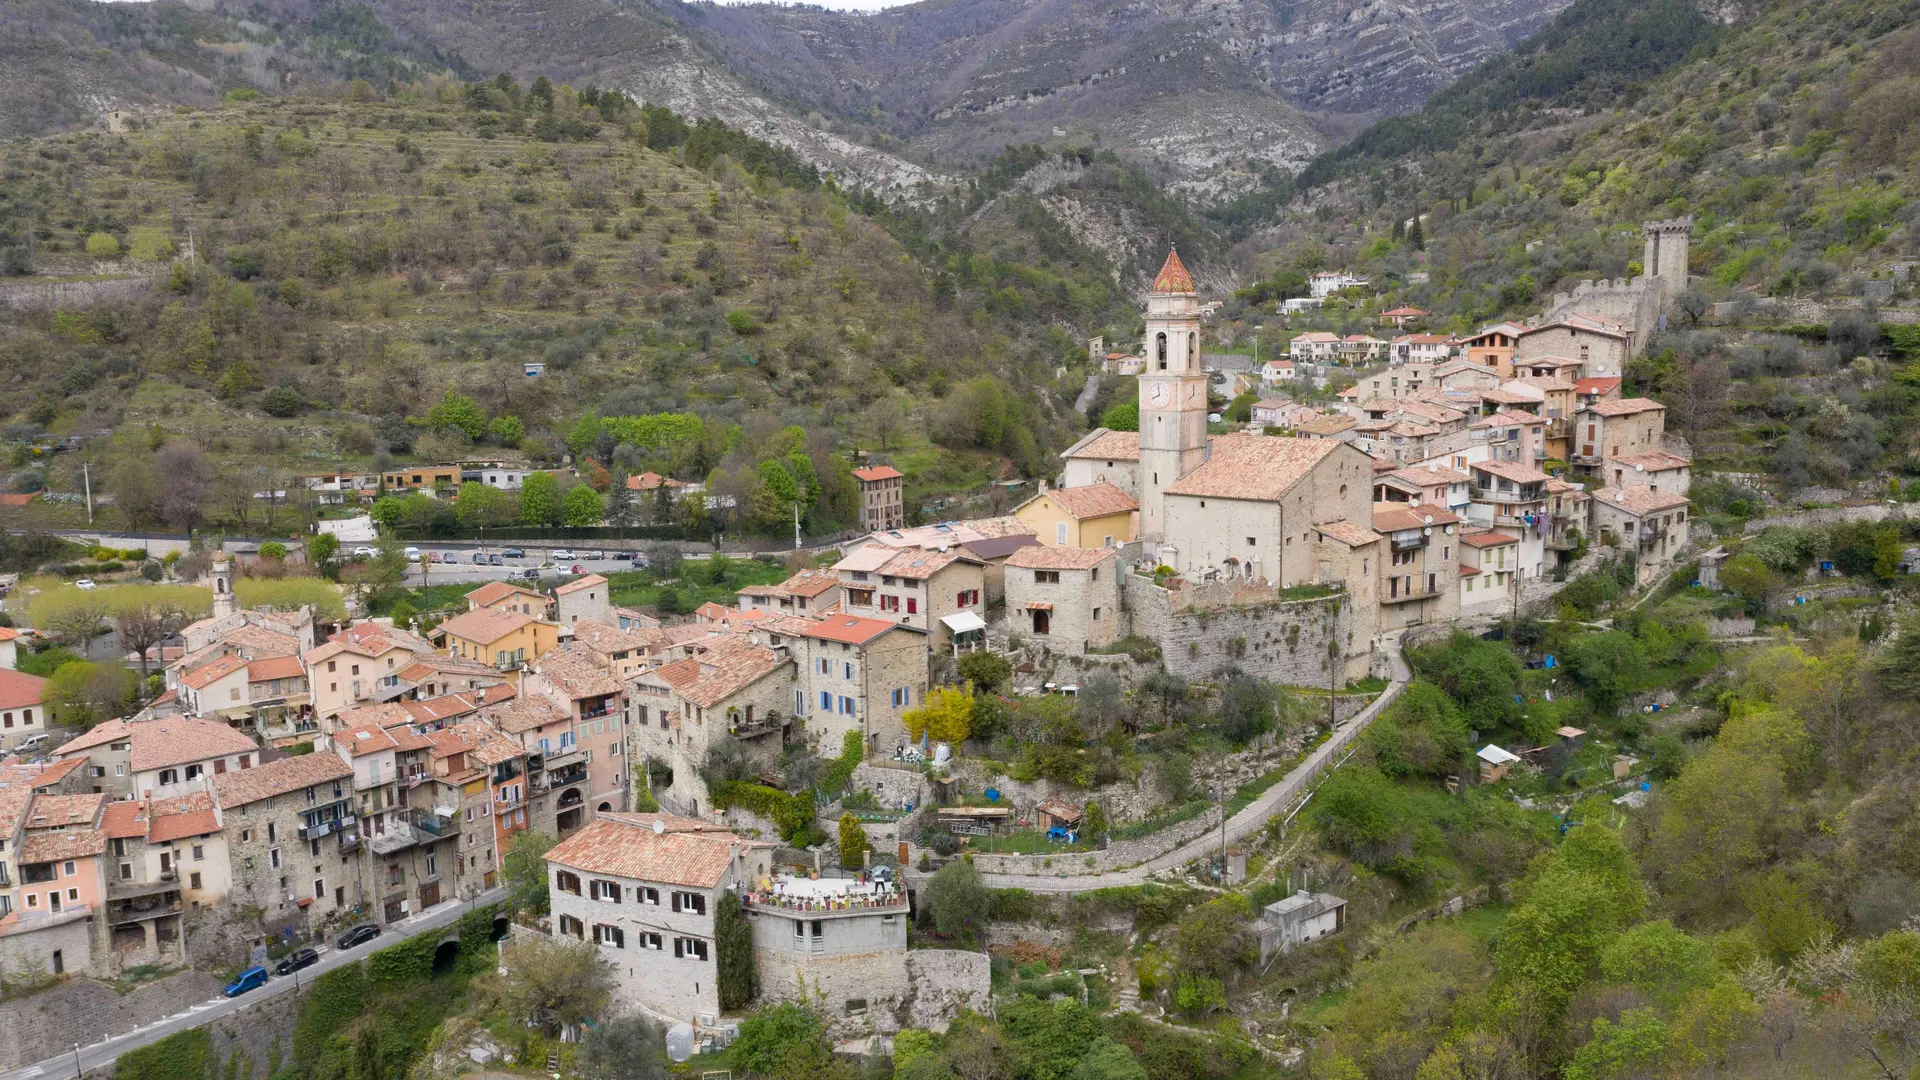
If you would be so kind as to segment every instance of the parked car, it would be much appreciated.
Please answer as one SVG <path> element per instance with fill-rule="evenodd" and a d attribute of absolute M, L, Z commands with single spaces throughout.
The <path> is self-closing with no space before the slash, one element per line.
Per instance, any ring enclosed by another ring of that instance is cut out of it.
<path fill-rule="evenodd" d="M 76 588 L 82 590 L 91 590 L 97 588 L 96 584 L 92 579 L 82 578 L 73 582 Z"/>
<path fill-rule="evenodd" d="M 617 556 L 620 560 L 631 562 L 639 562 L 643 556 L 637 551 L 628 550 L 619 552 Z"/>
<path fill-rule="evenodd" d="M 486 565 L 488 562 L 488 555 L 481 552 L 475 552 L 472 556 L 471 560 L 474 565 Z"/>
<path fill-rule="evenodd" d="M 576 563 L 571 567 L 570 572 L 575 575 L 582 575 L 587 572 L 583 565 Z"/>
<path fill-rule="evenodd" d="M 378 551 L 370 546 L 357 546 L 352 553 L 355 558 L 372 558 L 378 556 Z"/>
<path fill-rule="evenodd" d="M 537 581 L 540 576 L 540 572 L 538 568 L 527 568 L 522 575 L 526 580 L 533 581 Z"/>
<path fill-rule="evenodd" d="M 502 555 L 494 554 L 487 557 L 488 565 L 495 566 L 504 566 Z"/>
<path fill-rule="evenodd" d="M 421 561 L 422 555 L 420 549 L 411 546 L 404 549 L 404 555 L 409 562 L 417 562 Z"/>
<path fill-rule="evenodd" d="M 232 998 L 264 985 L 268 980 L 268 970 L 263 966 L 253 966 L 245 970 L 226 986 L 223 992 L 225 997 Z"/>
<path fill-rule="evenodd" d="M 579 556 L 580 559 L 590 561 L 606 559 L 606 553 L 602 551 L 593 550 L 582 552 Z"/>
<path fill-rule="evenodd" d="M 14 752 L 23 756 L 32 754 L 47 746 L 51 740 L 51 734 L 43 732 L 27 736 L 15 744 Z"/>
<path fill-rule="evenodd" d="M 578 556 L 566 549 L 562 549 L 551 552 L 550 558 L 557 563 L 566 563 L 574 561 Z"/>
<path fill-rule="evenodd" d="M 287 976 L 296 971 L 313 965 L 319 961 L 319 954 L 312 948 L 300 948 L 282 959 L 275 969 L 274 974 L 281 976 Z"/>
<path fill-rule="evenodd" d="M 377 924 L 367 923 L 353 927 L 337 936 L 334 942 L 334 949 L 339 950 L 351 949 L 380 935 L 381 929 Z"/>
<path fill-rule="evenodd" d="M 525 557 L 525 553 L 522 549 L 514 548 L 507 548 L 504 552 L 505 557 L 517 559 Z"/>

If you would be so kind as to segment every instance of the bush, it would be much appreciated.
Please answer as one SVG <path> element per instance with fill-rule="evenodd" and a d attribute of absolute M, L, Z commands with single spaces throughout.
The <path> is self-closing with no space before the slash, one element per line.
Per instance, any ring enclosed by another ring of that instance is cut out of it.
<path fill-rule="evenodd" d="M 89 236 L 86 242 L 86 252 L 90 257 L 102 259 L 118 258 L 121 253 L 121 245 L 113 235 L 103 232 L 95 232 Z"/>

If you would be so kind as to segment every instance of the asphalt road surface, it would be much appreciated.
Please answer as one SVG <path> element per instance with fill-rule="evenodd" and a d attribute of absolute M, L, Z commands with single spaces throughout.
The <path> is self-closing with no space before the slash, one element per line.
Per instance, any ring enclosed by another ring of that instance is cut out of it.
<path fill-rule="evenodd" d="M 611 557 L 636 548 L 588 549 L 516 548 L 512 545 L 491 545 L 441 543 L 415 545 L 422 559 L 411 564 L 405 584 L 416 587 L 423 584 L 474 583 L 505 579 L 524 580 L 529 571 L 537 571 L 536 576 L 570 576 L 577 565 L 582 573 L 610 574 L 646 567 L 644 562 Z M 473 560 L 476 554 L 483 556 L 501 555 L 502 565 L 476 564 Z M 342 553 L 349 556 L 364 545 L 344 545 Z M 506 557 L 504 553 L 510 549 L 525 551 L 522 557 Z M 590 550 L 607 557 L 592 559 L 584 557 Z M 555 558 L 556 554 L 570 554 L 571 558 Z"/>
<path fill-rule="evenodd" d="M 319 962 L 288 977 L 271 977 L 264 986 L 232 999 L 221 997 L 193 1005 L 186 1010 L 140 1028 L 78 1049 L 78 1064 L 82 1073 L 112 1064 L 121 1054 L 146 1046 L 172 1034 L 228 1018 L 261 1001 L 297 990 L 331 969 L 355 961 L 406 938 L 439 931 L 451 925 L 470 910 L 505 898 L 508 892 L 503 886 L 482 894 L 472 900 L 445 902 L 414 916 L 388 924 L 379 937 L 343 953 L 321 946 Z M 76 1076 L 76 1053 L 71 1050 L 48 1060 L 0 1074 L 0 1080 L 65 1080 Z"/>

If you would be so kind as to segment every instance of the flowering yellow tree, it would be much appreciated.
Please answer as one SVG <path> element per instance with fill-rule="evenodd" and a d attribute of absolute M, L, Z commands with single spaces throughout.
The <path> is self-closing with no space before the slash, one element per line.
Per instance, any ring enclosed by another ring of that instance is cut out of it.
<path fill-rule="evenodd" d="M 934 742 L 943 742 L 957 748 L 970 734 L 974 703 L 973 687 L 969 684 L 964 687 L 943 686 L 930 689 L 922 705 L 909 710 L 902 715 L 902 720 L 910 736 L 917 741 L 924 735 Z"/>

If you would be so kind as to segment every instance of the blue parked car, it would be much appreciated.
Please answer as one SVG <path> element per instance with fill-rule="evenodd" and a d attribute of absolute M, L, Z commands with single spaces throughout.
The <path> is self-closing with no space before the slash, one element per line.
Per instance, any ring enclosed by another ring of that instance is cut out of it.
<path fill-rule="evenodd" d="M 268 970 L 262 966 L 253 966 L 244 971 L 225 987 L 224 996 L 232 998 L 264 985 L 268 980 Z"/>

